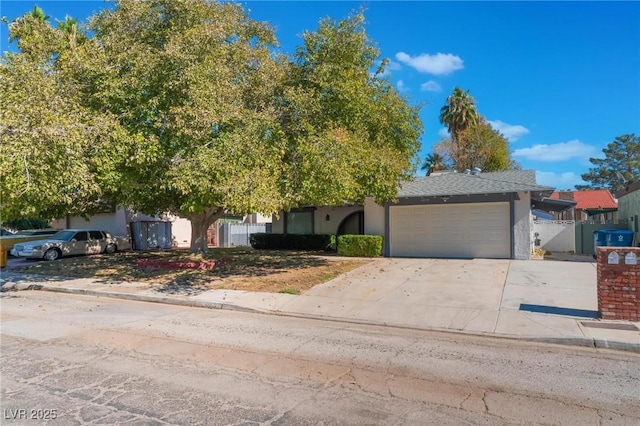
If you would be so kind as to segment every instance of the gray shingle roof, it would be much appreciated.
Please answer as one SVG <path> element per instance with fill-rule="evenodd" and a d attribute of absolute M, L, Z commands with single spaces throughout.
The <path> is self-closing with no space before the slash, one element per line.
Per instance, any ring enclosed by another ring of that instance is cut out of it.
<path fill-rule="evenodd" d="M 554 188 L 536 184 L 535 171 L 531 170 L 514 170 L 512 171 L 481 173 L 477 175 L 469 175 L 462 173 L 450 173 L 421 177 L 417 177 L 414 181 L 402 183 L 398 194 L 398 198 L 409 197 L 439 196 L 452 195 L 506 193 L 524 191 L 530 191 L 551 192 Z"/>

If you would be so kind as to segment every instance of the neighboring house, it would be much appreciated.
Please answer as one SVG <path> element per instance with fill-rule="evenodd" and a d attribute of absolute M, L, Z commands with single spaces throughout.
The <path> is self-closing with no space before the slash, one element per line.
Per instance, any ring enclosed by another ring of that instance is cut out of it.
<path fill-rule="evenodd" d="M 280 233 L 374 234 L 384 236 L 384 255 L 397 257 L 494 258 L 529 259 L 532 251 L 532 204 L 540 201 L 552 194 L 553 188 L 539 185 L 535 182 L 535 172 L 516 170 L 504 172 L 466 174 L 458 173 L 436 173 L 401 184 L 397 201 L 380 206 L 370 198 L 366 198 L 364 206 L 320 207 L 311 207 L 284 212 L 274 218 L 271 232 Z"/>
<path fill-rule="evenodd" d="M 128 236 L 129 234 L 127 226 L 126 213 L 124 209 L 116 209 L 112 212 L 108 212 L 96 214 L 87 219 L 79 216 L 68 216 L 64 218 L 52 221 L 50 225 L 54 228 L 65 229 L 77 228 L 80 229 L 93 228 L 107 231 L 116 236 Z"/>
<path fill-rule="evenodd" d="M 576 203 L 575 207 L 556 214 L 555 220 L 569 220 L 590 221 L 604 223 L 608 221 L 614 221 L 618 219 L 618 202 L 607 189 L 586 189 L 575 191 L 557 191 L 552 194 L 550 198 L 559 200 L 572 201 Z"/>
<path fill-rule="evenodd" d="M 134 245 L 140 245 L 140 236 L 133 233 L 144 234 L 145 248 L 159 247 L 168 248 L 173 246 L 182 247 L 189 247 L 191 239 L 191 223 L 186 219 L 170 215 L 151 216 L 133 212 L 127 209 L 117 208 L 113 212 L 96 214 L 86 219 L 79 216 L 69 216 L 52 222 L 52 227 L 69 229 L 70 228 L 88 228 L 104 230 L 109 232 L 116 236 L 130 236 Z M 168 224 L 171 226 L 157 226 Z"/>
<path fill-rule="evenodd" d="M 133 212 L 122 208 L 118 208 L 111 212 L 96 214 L 87 219 L 77 216 L 71 216 L 51 222 L 53 228 L 90 228 L 104 230 L 109 232 L 116 236 L 132 236 L 133 244 L 142 240 L 144 248 L 153 248 L 158 247 L 165 248 L 176 247 L 183 248 L 190 247 L 191 239 L 191 224 L 187 219 L 167 214 L 156 216 L 151 216 Z M 272 218 L 257 214 L 235 217 L 225 216 L 220 222 L 230 221 L 249 223 L 269 223 Z M 217 226 L 213 224 L 209 233 L 210 245 L 217 245 L 216 232 Z"/>
<path fill-rule="evenodd" d="M 626 184 L 625 189 L 623 189 L 615 193 L 618 200 L 618 215 L 619 219 L 628 221 L 628 228 L 637 233 L 640 233 L 640 181 Z M 636 239 L 640 244 L 640 239 L 636 238 Z"/>

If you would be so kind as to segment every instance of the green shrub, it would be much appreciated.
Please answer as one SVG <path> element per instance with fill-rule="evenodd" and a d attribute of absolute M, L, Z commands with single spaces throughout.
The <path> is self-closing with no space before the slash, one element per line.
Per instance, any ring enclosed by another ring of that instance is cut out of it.
<path fill-rule="evenodd" d="M 43 219 L 39 218 L 23 218 L 7 221 L 2 223 L 2 225 L 8 228 L 17 230 L 34 229 L 43 229 L 50 228 L 50 224 L 48 220 Z"/>
<path fill-rule="evenodd" d="M 328 250 L 331 244 L 331 235 L 325 234 L 281 234 L 255 233 L 250 235 L 250 244 L 254 249 L 273 250 Z"/>
<path fill-rule="evenodd" d="M 338 237 L 337 251 L 339 255 L 347 256 L 368 257 L 376 257 L 382 255 L 383 243 L 383 237 L 376 235 L 342 235 Z"/>

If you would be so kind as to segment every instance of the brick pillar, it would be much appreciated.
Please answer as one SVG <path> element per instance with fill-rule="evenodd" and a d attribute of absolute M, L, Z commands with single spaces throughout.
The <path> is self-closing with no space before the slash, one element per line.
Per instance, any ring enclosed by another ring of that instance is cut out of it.
<path fill-rule="evenodd" d="M 597 247 L 597 280 L 598 310 L 602 319 L 640 321 L 640 248 L 626 247 Z M 635 253 L 638 263 L 634 265 L 625 263 L 625 256 L 629 253 Z M 619 264 L 611 264 L 607 261 L 611 252 L 618 253 L 619 259 Z"/>

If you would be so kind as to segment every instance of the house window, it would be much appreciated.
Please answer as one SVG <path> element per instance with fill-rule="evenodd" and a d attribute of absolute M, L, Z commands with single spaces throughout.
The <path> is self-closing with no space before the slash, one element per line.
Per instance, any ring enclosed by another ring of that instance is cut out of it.
<path fill-rule="evenodd" d="M 294 211 L 285 213 L 285 233 L 294 234 L 313 234 L 313 211 L 309 210 L 310 211 Z"/>

